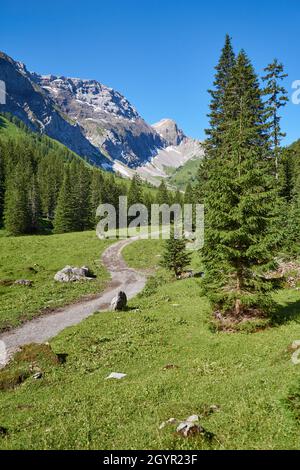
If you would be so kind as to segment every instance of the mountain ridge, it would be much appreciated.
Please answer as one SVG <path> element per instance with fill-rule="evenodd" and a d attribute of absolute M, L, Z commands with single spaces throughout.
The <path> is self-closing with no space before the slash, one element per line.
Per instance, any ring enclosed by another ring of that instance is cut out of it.
<path fill-rule="evenodd" d="M 201 150 L 198 141 L 188 138 L 173 119 L 164 119 L 151 126 L 142 118 L 134 106 L 120 93 L 94 79 L 71 78 L 60 75 L 42 75 L 27 70 L 26 65 L 13 59 L 0 51 L 0 79 L 6 83 L 7 93 L 7 101 L 5 105 L 0 105 L 0 112 L 8 112 L 18 117 L 31 129 L 55 139 L 91 163 L 108 170 L 115 170 L 118 165 L 134 169 L 145 179 L 151 180 L 153 171 L 160 176 L 165 176 L 163 165 L 177 167 L 189 159 L 189 149 L 191 145 Z"/>

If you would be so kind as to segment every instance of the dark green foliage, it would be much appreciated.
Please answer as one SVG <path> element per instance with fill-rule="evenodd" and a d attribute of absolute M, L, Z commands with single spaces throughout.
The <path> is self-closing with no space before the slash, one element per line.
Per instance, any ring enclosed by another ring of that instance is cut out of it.
<path fill-rule="evenodd" d="M 112 174 L 91 166 L 71 151 L 47 137 L 33 133 L 15 117 L 8 115 L 0 116 L 0 226 L 3 221 L 6 228 L 11 235 L 18 235 L 43 231 L 49 232 L 54 226 L 55 232 L 60 233 L 93 229 L 96 225 L 96 210 L 101 203 L 108 203 L 115 206 L 118 218 L 119 212 L 119 197 L 127 195 L 128 184 L 119 180 Z M 139 178 L 135 177 L 130 184 L 129 193 L 129 205 L 145 202 L 149 208 L 154 201 L 149 189 L 150 185 L 142 183 Z M 6 134 L 3 129 L 8 126 L 8 120 L 15 125 L 10 126 L 10 133 Z M 165 185 L 162 192 L 164 201 L 169 198 Z"/>
<path fill-rule="evenodd" d="M 141 180 L 138 176 L 134 176 L 131 182 L 128 192 L 127 196 L 128 198 L 128 207 L 129 207 L 135 204 L 143 204 L 143 192 Z"/>
<path fill-rule="evenodd" d="M 280 124 L 281 118 L 278 111 L 288 103 L 287 92 L 282 85 L 281 81 L 289 75 L 284 73 L 284 66 L 276 59 L 271 63 L 265 69 L 266 75 L 262 78 L 266 84 L 264 91 L 264 95 L 267 96 L 266 107 L 266 116 L 272 148 L 274 161 L 274 172 L 277 180 L 279 177 L 279 169 L 281 152 L 280 143 L 285 134 L 282 133 Z"/>
<path fill-rule="evenodd" d="M 54 233 L 65 233 L 69 232 L 76 231 L 79 222 L 77 218 L 76 207 L 76 197 L 75 188 L 71 180 L 71 173 L 70 168 L 66 168 L 63 182 L 60 190 L 56 209 L 55 213 L 54 224 Z"/>
<path fill-rule="evenodd" d="M 167 204 L 171 203 L 170 202 L 169 194 L 164 180 L 162 180 L 157 192 L 156 203 L 160 205 Z"/>
<path fill-rule="evenodd" d="M 174 229 L 172 229 L 170 239 L 166 240 L 165 244 L 165 248 L 161 262 L 161 265 L 171 271 L 173 271 L 176 277 L 182 273 L 185 267 L 189 265 L 191 260 L 191 254 L 187 251 L 186 246 L 186 240 L 183 238 L 176 238 L 174 233 Z"/>
<path fill-rule="evenodd" d="M 211 95 L 210 112 L 209 116 L 210 128 L 206 130 L 208 136 L 207 143 L 208 147 L 213 148 L 219 145 L 224 119 L 224 97 L 227 86 L 231 78 L 231 73 L 235 63 L 235 54 L 232 45 L 230 36 L 227 33 L 225 40 L 225 44 L 222 50 L 219 62 L 215 69 L 216 69 L 216 73 L 214 83 L 214 89 L 208 91 Z"/>
<path fill-rule="evenodd" d="M 218 65 L 216 67 L 216 72 L 212 90 L 208 90 L 211 96 L 209 119 L 210 128 L 206 129 L 207 139 L 205 143 L 205 155 L 199 167 L 197 178 L 198 182 L 195 189 L 195 195 L 198 203 L 202 204 L 204 203 L 206 191 L 205 186 L 208 178 L 208 174 L 210 166 L 210 162 L 220 144 L 224 130 L 225 111 L 224 108 L 225 92 L 231 77 L 233 68 L 236 60 L 234 51 L 232 45 L 230 36 L 227 34 L 225 39 L 225 43 L 223 47 Z"/>
<path fill-rule="evenodd" d="M 32 181 L 32 171 L 31 162 L 23 158 L 16 164 L 14 169 L 10 172 L 6 182 L 5 205 L 4 217 L 6 229 L 10 235 L 18 235 L 30 233 L 32 228 L 31 225 L 32 216 L 30 202 L 30 192 Z"/>
<path fill-rule="evenodd" d="M 277 198 L 277 192 L 274 188 L 275 180 L 270 171 L 269 144 L 265 121 L 266 114 L 257 77 L 246 54 L 242 51 L 239 55 L 231 73 L 231 77 L 225 91 L 223 106 L 224 116 L 220 141 L 216 147 L 211 150 L 212 156 L 207 176 L 205 199 L 205 245 L 203 251 L 203 259 L 205 266 L 205 277 L 203 282 L 205 289 L 216 309 L 238 316 L 242 315 L 266 313 L 272 306 L 270 294 L 273 288 L 272 283 L 263 274 L 272 267 L 278 235 L 274 233 L 280 205 Z"/>

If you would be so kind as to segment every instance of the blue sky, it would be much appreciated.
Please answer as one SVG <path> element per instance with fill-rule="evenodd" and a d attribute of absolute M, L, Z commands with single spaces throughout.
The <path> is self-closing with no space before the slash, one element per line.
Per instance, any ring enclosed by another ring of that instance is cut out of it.
<path fill-rule="evenodd" d="M 300 78 L 299 48 L 300 0 L 206 1 L 192 0 L 92 0 L 83 2 L 67 0 L 44 2 L 33 0 L 14 0 L 1 4 L 0 50 L 27 64 L 29 69 L 45 74 L 49 73 L 84 78 L 93 78 L 120 91 L 135 105 L 140 113 L 151 124 L 165 117 L 174 118 L 189 136 L 203 138 L 206 125 L 209 97 L 206 90 L 211 86 L 215 66 L 227 32 L 232 36 L 235 49 L 244 48 L 252 60 L 259 75 L 267 63 L 276 57 L 284 63 L 289 74 L 286 84 L 290 97 L 292 93 L 291 83 Z M 283 128 L 287 133 L 286 144 L 300 138 L 300 107 L 290 103 L 283 113 Z"/>

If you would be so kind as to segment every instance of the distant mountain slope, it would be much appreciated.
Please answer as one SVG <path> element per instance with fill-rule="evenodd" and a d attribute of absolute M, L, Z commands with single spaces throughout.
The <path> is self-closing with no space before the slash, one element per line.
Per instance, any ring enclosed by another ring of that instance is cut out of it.
<path fill-rule="evenodd" d="M 117 159 L 132 167 L 140 165 L 149 160 L 158 150 L 167 146 L 167 142 L 149 125 L 142 119 L 134 107 L 118 92 L 101 84 L 94 80 L 75 79 L 50 75 L 44 76 L 29 72 L 24 64 L 15 61 L 5 54 L 0 52 L 0 79 L 6 83 L 7 93 L 7 105 L 0 105 L 0 112 L 10 112 L 18 117 L 31 128 L 47 135 L 59 141 L 81 156 L 85 157 L 99 166 L 110 166 L 112 161 Z"/>
<path fill-rule="evenodd" d="M 157 155 L 144 165 L 139 167 L 134 170 L 128 168 L 118 161 L 114 162 L 114 170 L 125 177 L 132 178 L 134 174 L 138 174 L 143 179 L 158 187 L 162 178 L 166 180 L 170 185 L 180 187 L 182 190 L 182 185 L 186 185 L 184 182 L 177 184 L 177 180 L 172 180 L 171 174 L 172 176 L 176 169 L 184 171 L 186 165 L 188 165 L 191 161 L 195 162 L 194 166 L 199 165 L 199 161 L 203 158 L 204 152 L 202 145 L 199 141 L 190 138 L 186 138 L 177 146 L 170 146 L 159 151 Z"/>
<path fill-rule="evenodd" d="M 99 148 L 114 160 L 119 160 L 131 167 L 138 166 L 156 154 L 157 150 L 167 146 L 166 141 L 150 126 L 142 119 L 136 110 L 125 97 L 116 91 L 103 85 L 96 81 L 52 76 L 40 76 L 34 73 L 34 78 L 37 84 L 42 87 L 61 110 L 73 121 L 80 125 L 86 137 L 95 147 Z"/>
<path fill-rule="evenodd" d="M 152 126 L 148 125 L 124 96 L 94 80 L 88 80 L 51 75 L 44 76 L 28 71 L 25 65 L 0 52 L 0 79 L 6 83 L 7 100 L 5 105 L 0 105 L 0 113 L 8 112 L 18 117 L 31 129 L 39 133 L 44 134 L 60 142 L 74 152 L 94 164 L 108 170 L 116 169 L 126 176 L 131 173 L 129 169 L 135 169 L 145 179 L 157 185 L 157 178 L 168 177 L 167 167 L 177 168 L 193 157 L 202 155 L 201 145 L 198 141 L 188 138 L 172 119 L 165 119 Z"/>
<path fill-rule="evenodd" d="M 92 145 L 82 132 L 82 130 L 78 124 L 67 119 L 48 96 L 42 88 L 34 81 L 31 73 L 27 71 L 25 65 L 15 61 L 5 54 L 0 52 L 0 80 L 4 81 L 6 85 L 6 105 L 0 105 L 0 112 L 9 112 L 21 119 L 27 126 L 33 130 L 47 135 L 52 138 L 57 140 L 79 155 L 86 158 L 100 166 L 107 161 L 101 151 Z"/>

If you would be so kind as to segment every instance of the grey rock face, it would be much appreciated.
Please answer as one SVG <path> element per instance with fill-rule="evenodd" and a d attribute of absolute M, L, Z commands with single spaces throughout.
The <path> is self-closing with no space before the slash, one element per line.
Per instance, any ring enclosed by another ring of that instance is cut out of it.
<path fill-rule="evenodd" d="M 67 118 L 57 107 L 52 99 L 38 84 L 34 75 L 27 71 L 25 65 L 15 61 L 5 54 L 0 52 L 0 80 L 4 81 L 6 85 L 6 104 L 0 104 L 0 112 L 9 112 L 16 116 L 26 124 L 31 129 L 38 132 L 43 133 L 57 140 L 82 157 L 86 157 L 98 165 L 107 162 L 107 160 L 98 148 L 92 145 L 90 141 L 87 139 L 78 123 Z"/>
<path fill-rule="evenodd" d="M 118 159 L 129 166 L 134 167 L 149 159 L 156 154 L 157 150 L 166 146 L 164 139 L 150 126 L 142 119 L 136 110 L 125 97 L 111 88 L 105 86 L 94 80 L 89 80 L 52 76 L 41 76 L 34 74 L 34 80 L 46 93 L 69 119 L 79 124 L 85 135 L 92 145 L 109 155 L 114 160 Z"/>
<path fill-rule="evenodd" d="M 183 131 L 179 129 L 176 122 L 170 119 L 164 119 L 157 123 L 152 126 L 156 131 L 168 144 L 168 146 L 177 146 L 187 139 Z"/>
<path fill-rule="evenodd" d="M 70 266 L 66 266 L 65 268 L 55 274 L 57 275 L 54 276 L 54 280 L 60 282 L 73 282 L 85 280 L 91 280 L 94 278 L 89 277 L 89 268 L 85 267 L 79 268 Z"/>
<path fill-rule="evenodd" d="M 0 112 L 10 112 L 19 118 L 30 128 L 57 140 L 82 157 L 103 168 L 118 171 L 115 165 L 126 165 L 125 170 L 152 164 L 141 172 L 141 176 L 154 184 L 152 180 L 152 172 L 157 176 L 162 176 L 164 166 L 176 167 L 188 159 L 191 152 L 198 152 L 200 143 L 187 138 L 174 121 L 166 118 L 153 126 L 148 125 L 126 98 L 116 91 L 94 80 L 88 80 L 51 75 L 43 76 L 28 71 L 25 65 L 0 52 L 0 80 L 6 83 L 6 104 L 0 104 Z"/>
<path fill-rule="evenodd" d="M 120 291 L 114 299 L 112 300 L 111 305 L 111 310 L 116 311 L 121 311 L 125 309 L 127 305 L 127 297 L 125 293 L 121 291 Z"/>

